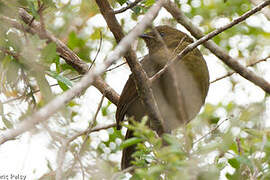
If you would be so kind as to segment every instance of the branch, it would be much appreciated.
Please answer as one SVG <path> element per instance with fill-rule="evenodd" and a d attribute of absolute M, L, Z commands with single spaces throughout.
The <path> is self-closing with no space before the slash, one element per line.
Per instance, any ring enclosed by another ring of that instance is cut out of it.
<path fill-rule="evenodd" d="M 112 124 L 100 127 L 96 127 L 89 130 L 89 128 L 88 128 L 85 130 L 81 132 L 80 132 L 72 137 L 67 141 L 71 142 L 74 141 L 74 140 L 83 135 L 86 135 L 91 133 L 94 132 L 107 129 L 114 127 L 116 127 L 116 123 L 114 123 Z"/>
<path fill-rule="evenodd" d="M 46 41 L 49 42 L 53 42 L 55 43 L 57 47 L 57 51 L 60 55 L 66 62 L 66 63 L 70 65 L 81 74 L 85 74 L 88 70 L 88 65 L 82 60 L 71 50 L 63 43 L 49 32 L 50 31 L 44 30 L 42 32 L 42 28 L 40 23 L 32 20 L 33 17 L 27 13 L 24 9 L 20 8 L 19 13 L 24 22 L 28 25 L 30 25 L 29 28 L 25 29 L 23 25 L 18 22 L 17 20 L 4 16 L 0 16 L 0 20 L 3 21 L 8 24 L 15 28 L 32 34 L 36 34 L 42 39 L 48 40 Z M 97 77 L 94 82 L 93 85 L 113 103 L 116 105 L 118 104 L 119 96 L 114 90 L 114 89 L 109 86 L 101 77 Z M 29 22 L 33 21 L 31 24 Z"/>
<path fill-rule="evenodd" d="M 262 9 L 262 13 L 265 15 L 268 20 L 270 20 L 270 9 L 268 8 L 264 8 L 266 9 Z M 249 0 L 252 4 L 256 6 L 263 2 L 263 0 Z"/>
<path fill-rule="evenodd" d="M 221 48 L 214 43 L 214 42 L 210 40 L 211 41 L 204 42 L 204 46 L 207 48 L 214 54 L 218 57 L 227 65 L 242 76 L 243 77 L 250 81 L 264 90 L 265 92 L 270 93 L 270 83 L 242 65 L 235 59 L 231 57 Z M 168 12 L 170 12 L 174 18 L 186 28 L 189 30 L 192 35 L 198 39 L 202 37 L 205 38 L 203 36 L 203 32 L 198 28 L 194 25 L 192 23 L 177 7 L 173 2 L 167 1 L 164 6 Z M 242 21 L 253 14 L 259 11 L 264 7 L 270 4 L 270 0 L 267 0 L 262 3 L 246 13 L 235 20 L 232 23 L 236 24 Z M 218 33 L 219 29 L 216 30 L 211 33 Z M 221 28 L 225 28 L 225 27 L 230 25 L 231 23 L 230 24 L 229 24 Z"/>
<path fill-rule="evenodd" d="M 102 31 L 100 31 L 100 40 L 98 49 L 96 54 L 89 68 L 89 71 L 95 63 L 96 60 L 100 52 L 102 45 L 103 38 L 102 35 Z"/>
<path fill-rule="evenodd" d="M 99 76 L 105 72 L 107 68 L 126 53 L 134 40 L 141 34 L 142 34 L 147 25 L 153 20 L 153 16 L 149 15 L 155 10 L 156 12 L 156 5 L 152 8 L 147 12 L 148 16 L 145 16 L 141 23 L 137 24 L 131 32 L 121 40 L 112 53 L 108 55 L 103 64 L 98 67 L 94 67 L 83 76 L 82 79 L 71 88 L 55 98 L 47 104 L 32 115 L 26 118 L 22 121 L 13 129 L 9 129 L 3 132 L 0 136 L 0 145 L 7 141 L 13 139 L 19 135 L 33 128 L 37 124 L 42 122 L 46 120 L 55 113 L 62 107 L 71 100 L 75 97 L 79 95 L 95 81 Z"/>
<path fill-rule="evenodd" d="M 67 144 L 64 140 L 62 143 L 61 141 L 61 146 L 57 154 L 57 164 L 58 168 L 56 170 L 55 179 L 57 180 L 66 179 L 62 177 L 64 176 L 63 174 L 63 165 L 65 158 L 67 148 Z"/>
<path fill-rule="evenodd" d="M 269 60 L 270 56 L 268 56 L 268 57 L 258 60 L 247 65 L 246 67 L 251 67 L 257 65 L 259 63 L 267 61 L 268 58 Z M 236 73 L 237 72 L 231 72 L 227 73 L 227 74 L 220 77 L 210 82 L 210 83 L 214 83 L 225 78 L 230 76 Z"/>
<path fill-rule="evenodd" d="M 229 116 L 231 117 L 225 119 L 222 121 L 214 128 L 204 135 L 192 143 L 192 146 L 196 144 L 200 141 L 207 137 L 207 136 L 211 134 L 215 131 L 225 122 L 231 119 L 233 116 Z"/>
<path fill-rule="evenodd" d="M 141 65 L 137 60 L 135 52 L 130 49 L 125 56 L 128 64 L 134 76 L 135 80 L 136 87 L 138 88 L 138 93 L 144 104 L 147 109 L 146 111 L 153 123 L 150 123 L 154 126 L 152 128 L 157 131 L 159 135 L 164 132 L 163 125 L 163 120 L 154 97 L 151 87 L 150 88 L 151 83 L 147 76 L 146 72 L 144 70 Z M 99 7 L 101 13 L 106 21 L 109 28 L 113 34 L 118 44 L 124 36 L 122 29 L 115 16 L 113 10 L 107 0 L 96 0 L 96 2 Z M 147 12 L 142 20 L 139 24 L 142 25 L 142 29 L 137 29 L 138 33 L 138 36 L 143 33 L 144 29 L 149 26 L 157 15 L 163 4 L 165 0 L 160 0 L 155 3 Z M 135 31 L 136 27 L 133 30 Z"/>
<path fill-rule="evenodd" d="M 123 12 L 134 7 L 135 6 L 140 2 L 143 0 L 135 0 L 134 2 L 129 4 L 125 7 L 118 10 L 116 10 L 115 9 L 114 14 L 118 14 Z"/>
<path fill-rule="evenodd" d="M 79 151 L 78 154 L 75 151 L 74 158 L 75 159 L 72 165 L 72 170 L 78 161 L 79 162 L 82 172 L 84 178 L 84 173 L 82 163 L 81 165 L 80 157 L 84 148 L 85 148 L 88 138 L 89 140 L 89 135 L 92 131 L 93 127 L 97 124 L 96 123 L 97 116 L 100 111 L 104 99 L 104 95 L 103 95 L 98 106 L 95 114 L 91 123 L 89 123 L 89 126 L 86 131 L 82 131 L 85 132 L 86 137 L 83 142 Z M 58 156 L 58 167 L 56 171 L 56 179 L 63 179 L 62 177 L 63 175 L 62 168 L 65 157 L 66 156 L 62 155 L 66 153 L 66 151 L 70 145 L 71 142 L 78 137 L 82 135 L 83 135 L 82 132 L 79 133 L 70 138 L 69 139 L 60 141 L 62 145 L 59 150 Z"/>

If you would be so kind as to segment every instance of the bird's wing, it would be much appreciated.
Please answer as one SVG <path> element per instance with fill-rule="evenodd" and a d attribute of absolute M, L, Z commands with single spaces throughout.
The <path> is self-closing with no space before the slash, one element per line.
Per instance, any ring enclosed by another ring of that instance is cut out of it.
<path fill-rule="evenodd" d="M 130 106 L 134 101 L 138 100 L 139 97 L 137 93 L 136 86 L 135 84 L 133 75 L 131 74 L 125 85 L 121 95 L 117 106 L 116 117 L 117 128 L 118 130 L 122 127 L 120 127 L 120 123 L 122 122 L 127 111 Z M 150 62 L 149 57 L 148 55 L 144 57 L 140 62 L 146 72 L 149 72 L 152 65 L 151 64 L 151 60 Z M 149 75 L 151 76 L 153 74 L 148 74 L 149 77 Z M 146 68 L 147 67 L 149 68 Z"/>
<path fill-rule="evenodd" d="M 120 127 L 120 124 L 123 120 L 129 106 L 138 98 L 138 94 L 137 93 L 135 84 L 133 79 L 133 75 L 131 74 L 129 77 L 129 78 L 126 83 L 124 88 L 120 97 L 119 102 L 117 106 L 116 117 L 117 128 L 119 131 Z"/>

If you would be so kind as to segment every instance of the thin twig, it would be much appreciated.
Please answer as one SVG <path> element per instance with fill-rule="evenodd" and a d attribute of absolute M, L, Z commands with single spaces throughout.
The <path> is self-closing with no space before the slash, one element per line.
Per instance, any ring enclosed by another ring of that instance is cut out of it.
<path fill-rule="evenodd" d="M 263 8 L 262 12 L 266 17 L 269 21 L 270 19 L 270 11 L 269 7 L 264 9 Z M 250 2 L 256 6 L 264 1 L 265 0 L 249 0 Z"/>
<path fill-rule="evenodd" d="M 200 141 L 205 138 L 209 135 L 213 133 L 212 132 L 216 131 L 223 123 L 231 119 L 231 117 L 224 119 L 223 121 L 214 128 L 200 138 L 191 144 L 193 144 L 194 145 Z"/>
<path fill-rule="evenodd" d="M 256 61 L 251 63 L 246 66 L 247 67 L 251 67 L 257 65 L 259 63 L 267 61 L 268 58 L 270 58 L 270 56 L 267 56 L 267 57 Z M 218 81 L 228 77 L 236 73 L 237 72 L 231 72 L 227 73 L 227 74 L 220 77 L 210 82 L 210 83 L 214 83 Z"/>
<path fill-rule="evenodd" d="M 102 37 L 102 33 L 100 30 L 100 37 L 99 46 L 96 54 L 94 59 L 89 68 L 89 71 L 91 69 L 95 62 L 98 56 L 98 55 L 100 52 L 102 45 L 103 38 Z"/>
<path fill-rule="evenodd" d="M 114 14 L 118 14 L 123 12 L 134 7 L 135 6 L 140 2 L 143 0 L 135 0 L 134 2 L 129 4 L 125 7 L 121 8 L 122 9 L 116 10 L 115 9 Z"/>
<path fill-rule="evenodd" d="M 56 180 L 60 180 L 65 179 L 63 176 L 63 165 L 65 158 L 67 146 L 67 142 L 66 141 L 62 141 L 61 146 L 58 152 L 57 157 L 57 167 L 58 165 L 56 172 L 55 178 Z"/>
<path fill-rule="evenodd" d="M 46 33 L 45 24 L 43 14 L 43 12 L 45 9 L 44 3 L 40 3 L 42 2 L 39 0 L 38 1 L 38 5 L 39 7 L 38 12 L 40 20 L 41 27 L 41 31 L 43 31 L 43 33 Z"/>
<path fill-rule="evenodd" d="M 108 72 L 116 69 L 128 63 L 126 62 L 124 62 L 116 66 L 106 70 L 106 72 Z M 139 61 L 145 57 L 147 55 L 140 57 L 137 58 Z"/>
<path fill-rule="evenodd" d="M 38 10 L 37 11 L 37 12 L 40 16 L 40 12 L 44 10 L 42 9 L 45 8 L 44 3 L 41 5 L 40 5 Z M 35 19 L 34 15 L 28 23 L 29 28 L 28 26 L 29 29 L 30 27 L 34 21 Z M 44 27 L 43 30 L 45 29 L 44 23 L 42 26 Z M 40 3 L 40 1 L 37 2 Z"/>
<path fill-rule="evenodd" d="M 92 121 L 90 122 L 88 127 L 86 131 L 88 131 L 84 134 L 85 136 L 85 138 L 79 150 L 78 154 L 78 158 L 76 158 L 76 159 L 72 164 L 71 168 L 72 170 L 75 166 L 77 162 L 77 159 L 78 161 L 80 156 L 81 156 L 89 138 L 89 133 L 90 135 L 91 131 L 96 124 L 96 121 L 98 113 L 99 113 L 102 106 L 103 102 L 105 96 L 103 95 L 100 101 L 94 116 Z M 74 140 L 82 135 L 83 134 L 79 133 L 75 135 L 67 140 L 67 143 L 68 145 Z M 83 172 L 83 169 L 82 170 Z M 84 174 L 83 175 L 84 177 Z"/>
<path fill-rule="evenodd" d="M 89 123 L 88 131 L 85 136 L 87 137 L 85 138 L 79 151 L 79 155 L 83 154 L 82 153 L 84 148 L 85 148 L 88 138 L 89 140 L 89 135 L 92 129 L 96 126 L 96 122 L 98 114 L 100 111 L 103 103 L 104 97 L 104 95 L 103 95 L 98 106 L 92 121 L 93 122 Z"/>
<path fill-rule="evenodd" d="M 114 127 L 116 127 L 116 123 L 115 123 L 108 125 L 94 128 L 89 131 L 88 127 L 86 130 L 85 130 L 81 132 L 80 132 L 69 139 L 68 142 L 72 142 L 73 141 L 79 137 L 83 135 L 87 135 L 86 134 L 102 130 L 107 129 Z"/>
<path fill-rule="evenodd" d="M 124 62 L 120 64 L 105 71 L 108 72 L 114 70 L 126 64 L 128 62 Z"/>
<path fill-rule="evenodd" d="M 242 151 L 240 139 L 239 137 L 236 137 L 236 140 L 238 153 L 240 156 L 242 153 Z"/>
<path fill-rule="evenodd" d="M 74 156 L 76 158 L 80 165 L 80 168 L 82 172 L 82 180 L 85 180 L 85 174 L 83 165 L 80 159 L 79 153 L 78 155 L 75 151 Z"/>
<path fill-rule="evenodd" d="M 112 180 L 116 180 L 120 179 L 120 176 L 128 172 L 134 171 L 133 170 L 137 167 L 133 165 L 134 166 L 131 166 L 121 171 L 116 173 L 112 176 Z"/>

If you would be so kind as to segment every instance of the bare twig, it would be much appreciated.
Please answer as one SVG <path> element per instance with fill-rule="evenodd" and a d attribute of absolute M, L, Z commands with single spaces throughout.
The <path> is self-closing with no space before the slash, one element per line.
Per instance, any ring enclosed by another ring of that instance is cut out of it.
<path fill-rule="evenodd" d="M 215 131 L 225 122 L 231 119 L 231 117 L 225 119 L 214 128 L 204 135 L 192 143 L 194 145 L 201 141 L 201 140 L 205 138 L 209 135 L 213 133 Z"/>
<path fill-rule="evenodd" d="M 211 36 L 215 35 L 236 24 L 241 22 L 250 16 L 261 10 L 263 8 L 270 4 L 270 0 L 265 1 L 243 15 L 236 19 L 231 23 L 210 33 L 206 36 L 203 36 L 203 32 L 194 25 L 192 23 L 177 7 L 175 4 L 168 0 L 166 4 L 164 6 L 172 15 L 176 20 L 189 30 L 192 35 L 199 39 L 199 41 L 197 41 L 188 47 L 180 53 L 181 55 L 185 54 L 182 52 L 186 51 L 200 41 L 201 44 L 204 40 L 204 46 L 206 47 L 214 54 L 218 57 L 227 65 L 242 76 L 256 85 L 262 88 L 265 92 L 270 93 L 270 83 L 268 82 L 264 79 L 242 65 L 234 59 L 227 54 L 224 50 L 217 46 L 212 40 L 205 42 L 205 40 L 210 40 L 208 39 L 212 37 Z M 179 54 L 178 58 L 181 56 Z"/>
<path fill-rule="evenodd" d="M 89 71 L 91 69 L 95 62 L 99 53 L 100 53 L 101 48 L 102 44 L 102 39 L 103 41 L 102 37 L 102 33 L 100 30 L 100 40 L 98 49 L 94 59 L 89 68 Z"/>
<path fill-rule="evenodd" d="M 267 61 L 268 58 L 270 58 L 270 56 L 267 57 L 262 59 L 261 59 L 251 63 L 246 66 L 247 67 L 251 67 L 257 65 L 259 63 Z M 210 83 L 214 83 L 218 81 L 228 77 L 236 73 L 237 72 L 231 72 L 227 73 L 227 74 L 220 77 L 210 82 Z"/>
<path fill-rule="evenodd" d="M 55 178 L 56 180 L 60 180 L 65 179 L 63 176 L 63 165 L 65 158 L 67 146 L 68 144 L 67 145 L 66 141 L 63 141 L 61 144 L 61 146 L 58 152 L 57 157 L 57 164 L 58 168 L 56 169 L 56 173 Z"/>
<path fill-rule="evenodd" d="M 137 167 L 133 165 L 134 166 L 131 166 L 121 171 L 116 173 L 112 176 L 112 180 L 117 180 L 121 177 L 120 176 L 128 172 L 135 171 L 133 170 Z"/>
<path fill-rule="evenodd" d="M 124 62 L 120 64 L 105 71 L 108 72 L 114 70 L 126 64 L 126 62 Z"/>
<path fill-rule="evenodd" d="M 89 138 L 89 134 L 91 133 L 93 128 L 96 124 L 96 121 L 98 113 L 99 113 L 102 106 L 103 101 L 104 99 L 104 95 L 103 95 L 98 106 L 95 114 L 92 121 L 90 122 L 88 127 L 85 131 L 81 132 L 80 132 L 77 134 L 73 136 L 67 140 L 65 141 L 67 141 L 67 145 L 68 145 L 74 140 L 79 137 L 83 135 L 85 135 L 85 138 L 79 150 L 78 154 L 75 155 L 78 155 L 78 158 L 75 159 L 71 166 L 71 170 L 72 169 L 74 168 L 76 164 L 79 159 L 79 158 L 82 154 L 84 149 L 85 149 L 86 144 Z M 81 166 L 82 170 L 83 172 L 83 169 Z M 79 163 L 81 163 L 80 160 Z M 83 133 L 85 134 L 82 134 Z M 83 175 L 84 177 L 84 174 Z"/>
<path fill-rule="evenodd" d="M 85 174 L 83 165 L 80 159 L 79 153 L 78 155 L 75 151 L 74 156 L 76 158 L 80 165 L 80 168 L 82 172 L 82 180 L 85 180 Z"/>
<path fill-rule="evenodd" d="M 96 125 L 97 116 L 101 109 L 103 103 L 104 97 L 104 95 L 103 95 L 98 106 L 95 114 L 92 121 L 91 122 L 90 124 L 89 122 L 88 132 L 86 133 L 86 137 L 83 142 L 79 152 L 79 155 L 81 155 L 84 148 L 86 144 L 88 139 L 89 139 L 89 135 L 91 131 Z"/>
<path fill-rule="evenodd" d="M 238 137 L 236 137 L 237 148 L 239 156 L 240 155 L 242 155 L 242 151 L 240 138 Z"/>
<path fill-rule="evenodd" d="M 4 54 L 9 55 L 13 57 L 14 57 L 15 60 L 19 63 L 20 63 L 19 58 L 19 54 L 11 51 L 6 48 L 0 46 L 0 52 L 1 50 Z"/>
<path fill-rule="evenodd" d="M 40 180 L 49 179 L 51 179 L 49 178 L 54 179 L 56 173 L 54 172 L 56 171 L 51 171 L 51 172 L 43 174 L 42 176 L 38 178 Z"/>
<path fill-rule="evenodd" d="M 106 72 L 108 72 L 116 69 L 126 64 L 128 62 L 124 62 L 116 66 L 106 70 Z M 138 60 L 140 60 L 144 58 L 146 56 L 141 56 L 143 57 L 138 57 Z"/>
<path fill-rule="evenodd" d="M 72 137 L 71 138 L 70 137 L 68 141 L 69 143 L 73 141 L 79 137 L 83 135 L 85 135 L 89 133 L 89 134 L 93 132 L 96 132 L 102 130 L 108 129 L 114 127 L 116 127 L 116 123 L 114 123 L 109 125 L 98 127 L 96 127 L 92 129 L 89 131 L 89 128 L 88 128 L 85 130 L 81 132 L 80 132 Z"/>
<path fill-rule="evenodd" d="M 114 14 L 118 14 L 123 12 L 134 7 L 135 6 L 140 2 L 143 0 L 135 0 L 134 2 L 129 4 L 125 7 L 118 10 L 116 10 L 115 9 Z"/>
<path fill-rule="evenodd" d="M 45 9 L 44 3 L 40 3 L 42 2 L 39 0 L 38 1 L 38 5 L 39 7 L 38 12 L 40 20 L 41 27 L 41 31 L 44 33 L 46 33 L 45 24 L 43 14 L 43 12 Z"/>
<path fill-rule="evenodd" d="M 262 9 L 262 13 L 265 15 L 268 20 L 270 20 L 270 11 L 269 6 L 268 8 Z M 265 0 L 249 0 L 250 2 L 256 6 L 263 2 Z"/>

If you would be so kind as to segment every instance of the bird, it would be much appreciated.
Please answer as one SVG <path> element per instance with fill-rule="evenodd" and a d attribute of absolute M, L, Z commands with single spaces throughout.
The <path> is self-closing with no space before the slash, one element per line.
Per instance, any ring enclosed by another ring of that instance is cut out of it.
<path fill-rule="evenodd" d="M 166 132 L 170 132 L 178 127 L 187 123 L 195 117 L 199 112 L 205 101 L 209 87 L 209 73 L 206 62 L 201 53 L 196 47 L 179 61 L 172 64 L 168 70 L 152 83 L 151 87 L 159 110 L 163 119 L 163 127 Z M 151 31 L 140 36 L 145 42 L 149 52 L 140 62 L 148 77 L 152 77 L 188 45 L 194 42 L 192 38 L 183 32 L 167 25 L 161 25 L 152 29 Z M 116 115 L 117 129 L 121 129 L 121 123 L 126 115 L 128 117 L 133 117 L 135 121 L 140 121 L 147 113 L 145 108 L 137 92 L 135 82 L 134 75 L 131 73 L 124 87 L 117 105 Z M 132 155 L 135 151 L 136 144 L 123 149 L 122 155 L 121 169 L 126 169 L 132 165 L 131 161 L 133 160 Z M 125 136 L 125 140 L 133 137 L 133 130 L 128 129 Z"/>

